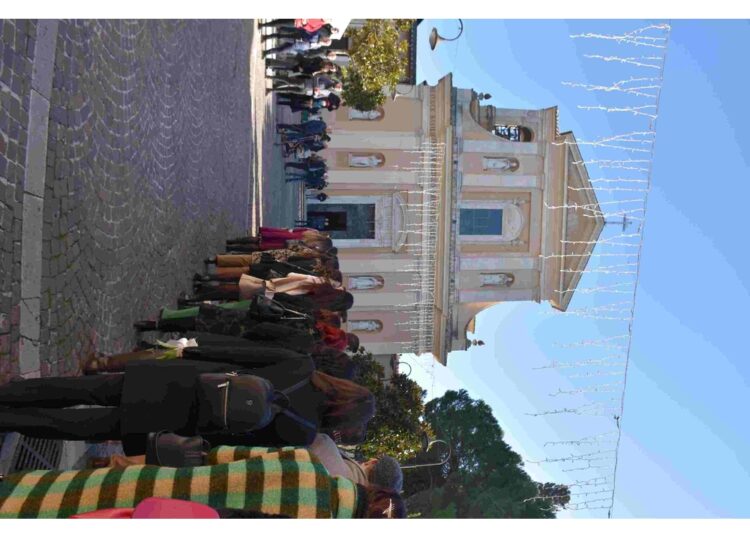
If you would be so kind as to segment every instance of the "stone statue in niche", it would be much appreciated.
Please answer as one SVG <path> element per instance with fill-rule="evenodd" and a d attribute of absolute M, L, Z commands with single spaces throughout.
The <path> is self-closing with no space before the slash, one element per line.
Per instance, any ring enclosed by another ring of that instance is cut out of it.
<path fill-rule="evenodd" d="M 367 168 L 371 168 L 380 167 L 384 163 L 384 159 L 382 155 L 378 154 L 360 155 L 355 155 L 351 153 L 349 155 L 349 167 Z"/>
<path fill-rule="evenodd" d="M 483 159 L 484 163 L 484 169 L 487 170 L 499 171 L 514 172 L 519 168 L 519 162 L 516 158 L 504 157 L 486 157 Z"/>
<path fill-rule="evenodd" d="M 375 320 L 352 320 L 347 323 L 348 330 L 352 332 L 356 331 L 365 332 L 378 332 L 382 330 L 382 322 Z"/>
<path fill-rule="evenodd" d="M 349 277 L 347 286 L 348 290 L 371 290 L 381 288 L 384 286 L 384 281 L 381 276 L 364 275 L 362 276 L 355 276 Z"/>
<path fill-rule="evenodd" d="M 492 273 L 488 274 L 481 274 L 481 286 L 492 286 L 509 287 L 513 284 L 515 279 L 513 273 Z"/>
<path fill-rule="evenodd" d="M 377 120 L 383 118 L 384 112 L 381 107 L 375 110 L 365 111 L 361 111 L 350 107 L 348 117 L 351 120 Z"/>

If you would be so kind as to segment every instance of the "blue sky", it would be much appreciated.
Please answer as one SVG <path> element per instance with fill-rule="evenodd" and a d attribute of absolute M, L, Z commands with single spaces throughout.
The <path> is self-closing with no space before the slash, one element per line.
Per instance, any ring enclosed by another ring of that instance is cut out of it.
<path fill-rule="evenodd" d="M 745 21 L 672 21 L 659 115 L 651 187 L 648 200 L 622 426 L 613 517 L 750 517 L 746 491 L 750 484 L 750 436 L 745 413 L 750 404 L 750 369 L 744 336 L 750 293 L 750 267 L 745 252 L 749 189 L 750 134 L 745 52 L 750 49 L 750 24 Z M 438 397 L 448 388 L 466 387 L 473 397 L 487 400 L 505 431 L 507 440 L 525 457 L 527 470 L 537 479 L 548 478 L 563 482 L 611 473 L 611 461 L 601 462 L 610 467 L 589 472 L 564 472 L 567 463 L 534 464 L 530 462 L 588 450 L 543 444 L 616 431 L 613 416 L 552 415 L 536 418 L 528 415 L 605 399 L 617 394 L 549 397 L 552 392 L 620 379 L 569 379 L 570 369 L 534 369 L 558 361 L 600 358 L 606 353 L 601 348 L 563 349 L 555 345 L 627 333 L 627 322 L 593 320 L 552 314 L 548 304 L 500 304 L 479 315 L 476 336 L 488 345 L 451 354 L 447 370 L 425 359 L 405 359 L 415 363 L 413 377 Z M 584 54 L 610 54 L 619 49 L 613 42 L 572 39 L 568 35 L 586 32 L 608 33 L 645 26 L 649 21 L 467 21 L 460 40 L 442 44 L 432 53 L 426 43 L 432 25 L 448 38 L 457 34 L 458 22 L 426 20 L 419 26 L 418 81 L 434 82 L 452 71 L 455 85 L 492 93 L 491 105 L 512 108 L 560 107 L 560 130 L 573 130 L 579 141 L 642 129 L 648 119 L 577 109 L 577 105 L 624 104 L 628 98 L 562 86 L 561 81 L 599 83 L 648 72 L 585 58 Z M 629 295 L 611 296 L 577 293 L 571 309 L 629 300 Z M 579 288 L 634 281 L 632 276 L 585 275 Z M 621 56 L 647 55 L 655 51 L 620 46 Z M 607 510 L 572 512 L 573 517 L 603 517 Z M 612 170 L 589 168 L 591 177 L 612 177 Z M 594 149 L 584 147 L 584 159 L 605 157 Z M 600 200 L 629 198 L 622 194 L 600 194 Z M 619 231 L 609 227 L 602 237 L 615 236 Z M 614 446 L 602 442 L 595 450 L 609 450 Z M 592 258 L 591 268 L 606 262 Z"/>

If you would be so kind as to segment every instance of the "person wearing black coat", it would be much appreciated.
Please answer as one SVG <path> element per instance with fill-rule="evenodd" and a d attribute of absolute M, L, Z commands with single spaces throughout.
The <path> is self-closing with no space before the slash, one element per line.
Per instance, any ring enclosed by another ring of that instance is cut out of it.
<path fill-rule="evenodd" d="M 289 124 L 281 123 L 277 125 L 277 130 L 281 132 L 292 132 L 304 135 L 321 134 L 321 135 L 327 131 L 327 124 L 321 120 L 311 120 L 298 124 Z"/>
<path fill-rule="evenodd" d="M 285 327 L 311 333 L 314 328 L 314 319 L 309 315 L 309 311 L 291 310 L 292 308 L 283 309 L 284 305 L 277 298 L 283 297 L 283 292 L 275 296 L 274 303 L 267 304 L 264 299 L 257 295 L 250 300 L 247 308 L 239 309 L 227 309 L 214 305 L 202 303 L 197 307 L 196 314 L 182 315 L 176 319 L 173 315 L 166 315 L 163 310 L 158 321 L 140 321 L 133 325 L 140 331 L 153 331 L 186 332 L 193 331 L 250 338 L 254 328 L 263 323 L 275 323 Z"/>
<path fill-rule="evenodd" d="M 326 171 L 327 169 L 327 164 L 325 160 L 320 158 L 309 158 L 304 161 L 300 162 L 289 162 L 285 163 L 285 170 L 288 168 L 299 169 L 305 171 L 317 171 L 321 170 Z"/>
<path fill-rule="evenodd" d="M 0 431 L 16 431 L 31 437 L 91 441 L 122 440 L 126 455 L 139 455 L 145 453 L 147 433 L 165 430 L 188 436 L 200 433 L 198 419 L 201 402 L 197 388 L 200 374 L 243 370 L 269 380 L 277 390 L 283 390 L 311 376 L 314 366 L 311 357 L 288 351 L 285 359 L 225 348 L 221 349 L 211 348 L 188 348 L 191 359 L 135 361 L 127 364 L 124 373 L 77 377 L 29 379 L 0 386 L 0 406 L 8 406 L 0 411 Z M 280 412 L 268 426 L 236 438 L 234 443 L 219 442 L 215 444 L 276 445 L 307 445 L 313 441 L 319 422 L 318 412 L 325 396 L 308 382 L 289 395 L 289 407 L 301 417 L 314 425 L 314 429 Z M 94 408 L 70 408 L 79 404 L 102 406 Z"/>
<path fill-rule="evenodd" d="M 285 182 L 292 182 L 305 181 L 306 187 L 312 189 L 317 188 L 317 185 L 326 180 L 328 175 L 326 171 L 321 169 L 322 170 L 313 170 L 301 174 L 297 173 L 288 173 Z"/>

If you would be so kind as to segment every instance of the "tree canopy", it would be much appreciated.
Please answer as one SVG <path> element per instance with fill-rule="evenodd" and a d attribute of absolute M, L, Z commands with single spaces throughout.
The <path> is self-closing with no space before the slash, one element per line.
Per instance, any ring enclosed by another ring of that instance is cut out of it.
<path fill-rule="evenodd" d="M 425 427 L 421 420 L 424 410 L 424 399 L 425 393 L 417 383 L 402 374 L 398 374 L 386 381 L 384 369 L 363 347 L 353 357 L 359 371 L 354 381 L 368 388 L 376 398 L 376 416 L 368 423 L 367 441 L 358 447 L 358 451 L 366 457 L 375 457 L 384 453 L 403 460 L 414 456 L 420 447 L 422 433 Z"/>
<path fill-rule="evenodd" d="M 436 436 L 451 445 L 451 453 L 448 463 L 439 468 L 428 468 L 405 471 L 405 492 L 410 513 L 426 517 L 493 518 L 554 518 L 556 509 L 564 507 L 570 497 L 567 486 L 550 483 L 541 484 L 534 482 L 523 469 L 522 459 L 503 439 L 503 432 L 486 402 L 472 399 L 465 390 L 446 392 L 444 396 L 426 403 L 424 418 Z M 430 460 L 429 451 L 414 458 L 419 464 Z"/>
<path fill-rule="evenodd" d="M 395 87 L 406 73 L 408 62 L 408 43 L 401 38 L 401 32 L 407 30 L 411 22 L 407 20 L 381 19 L 369 19 L 361 28 L 354 28 L 347 31 L 351 44 L 349 52 L 351 61 L 348 67 L 343 70 L 344 86 L 343 99 L 347 106 L 363 111 L 374 110 L 385 102 L 386 97 L 383 93 L 383 87 Z"/>

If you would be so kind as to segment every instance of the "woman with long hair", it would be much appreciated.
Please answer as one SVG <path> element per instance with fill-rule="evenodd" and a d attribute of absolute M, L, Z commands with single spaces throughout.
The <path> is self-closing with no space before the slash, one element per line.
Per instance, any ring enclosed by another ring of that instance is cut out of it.
<path fill-rule="evenodd" d="M 333 377 L 316 370 L 310 357 L 290 352 L 248 354 L 244 349 L 198 347 L 184 349 L 183 359 L 162 361 L 136 361 L 126 364 L 124 373 L 76 377 L 52 377 L 24 380 L 0 386 L 0 432 L 18 432 L 31 437 L 89 441 L 122 440 L 127 455 L 145 454 L 146 434 L 167 430 L 186 436 L 202 435 L 213 444 L 278 446 L 311 444 L 317 431 L 366 425 L 375 415 L 375 398 L 369 390 L 350 381 Z M 267 379 L 277 391 L 295 387 L 287 396 L 289 413 L 279 413 L 264 427 L 241 434 L 220 432 L 205 419 L 214 412 L 200 387 L 204 373 L 230 373 L 238 370 Z M 78 405 L 98 407 L 74 408 Z"/>
<path fill-rule="evenodd" d="M 297 296 L 293 296 L 286 294 L 277 294 L 274 298 L 274 300 L 287 307 L 310 314 L 314 314 L 318 311 L 322 309 L 334 312 L 343 312 L 353 307 L 354 296 L 343 288 L 335 288 L 330 285 L 324 285 L 317 286 L 305 295 Z"/>
<path fill-rule="evenodd" d="M 284 306 L 279 300 L 272 300 L 258 295 L 249 300 L 232 301 L 217 305 L 202 302 L 196 306 L 178 309 L 161 308 L 158 319 L 154 321 L 147 320 L 134 323 L 134 327 L 139 331 L 186 332 L 195 331 L 226 335 L 245 337 L 249 331 L 261 323 L 274 323 L 312 333 L 314 329 L 314 319 L 310 314 Z M 284 295 L 276 295 L 277 299 Z"/>
<path fill-rule="evenodd" d="M 321 241 L 325 241 L 330 242 L 329 236 L 313 228 L 301 228 L 287 229 L 268 227 L 261 227 L 259 230 L 259 235 L 255 237 L 240 237 L 227 240 L 226 245 L 227 250 L 244 251 L 261 251 L 275 249 L 282 249 L 286 247 L 288 241 L 301 241 L 307 243 L 317 243 Z M 332 246 L 331 242 L 328 247 Z"/>
<path fill-rule="evenodd" d="M 371 484 L 364 486 L 341 476 L 332 477 L 322 463 L 307 448 L 291 447 L 278 449 L 218 446 L 209 451 L 202 466 L 174 468 L 145 465 L 90 470 L 21 472 L 12 474 L 0 483 L 0 518 L 64 518 L 113 507 L 134 507 L 148 497 L 193 501 L 220 510 L 225 508 L 238 513 L 246 511 L 258 512 L 262 515 L 302 518 L 406 518 L 406 506 L 400 494 Z M 271 488 L 268 482 L 277 482 Z"/>
<path fill-rule="evenodd" d="M 214 285 L 209 283 L 196 285 L 197 293 L 192 299 L 181 300 L 181 304 L 187 305 L 191 302 L 198 302 L 216 300 L 236 301 L 249 299 L 255 295 L 262 294 L 270 298 L 280 294 L 293 295 L 304 295 L 310 293 L 319 286 L 329 286 L 333 288 L 339 288 L 343 277 L 340 271 L 336 270 L 327 277 L 322 277 L 310 274 L 303 274 L 289 271 L 285 276 L 272 279 L 264 279 L 243 273 L 235 283 L 221 283 Z"/>
<path fill-rule="evenodd" d="M 213 273 L 204 275 L 194 274 L 194 283 L 207 283 L 213 281 L 238 282 L 241 275 L 246 274 L 263 279 L 271 279 L 275 277 L 284 277 L 291 272 L 306 273 L 324 276 L 326 271 L 330 271 L 331 262 L 311 257 L 289 257 L 283 261 L 277 260 L 270 256 L 265 256 L 247 266 L 229 267 L 217 267 Z"/>
<path fill-rule="evenodd" d="M 205 259 L 203 263 L 207 266 L 213 264 L 217 267 L 246 267 L 250 265 L 261 261 L 265 255 L 269 255 L 274 259 L 282 262 L 287 261 L 290 257 L 309 258 L 330 258 L 330 255 L 324 254 L 300 241 L 290 241 L 285 248 L 260 251 L 255 251 L 247 253 L 238 253 L 220 254 Z"/>

